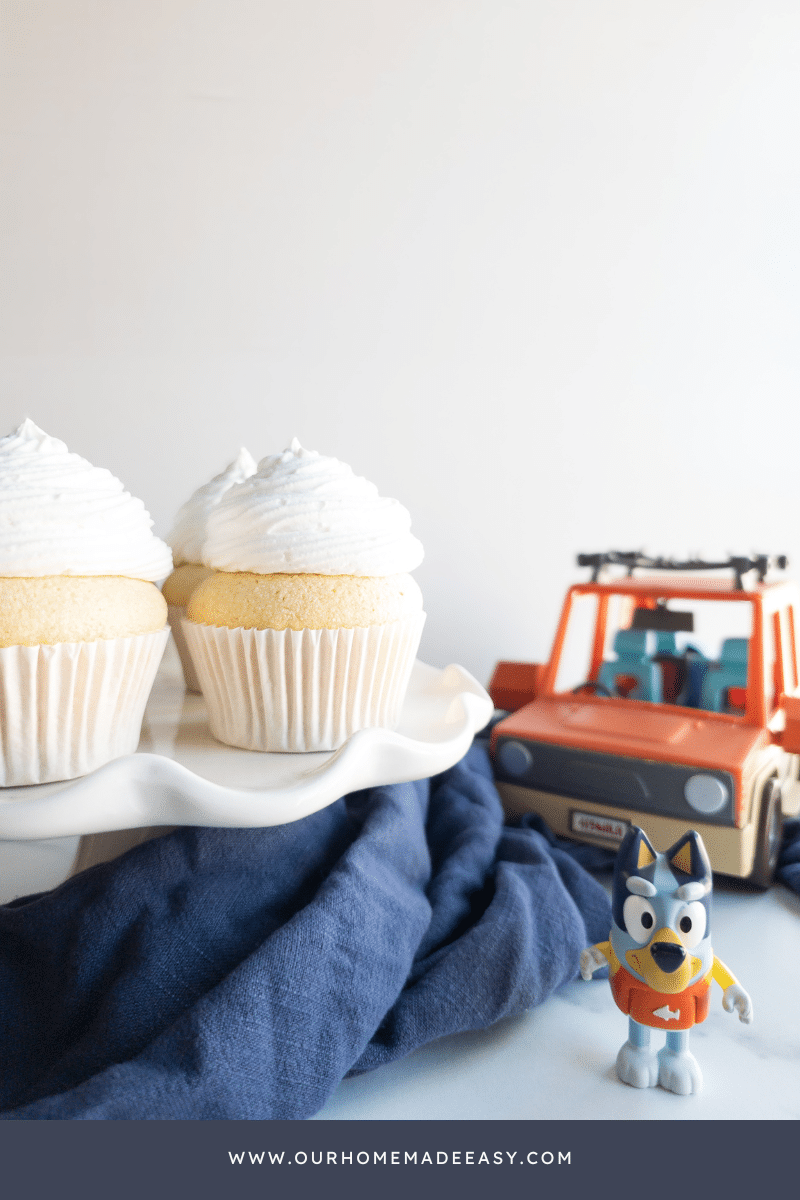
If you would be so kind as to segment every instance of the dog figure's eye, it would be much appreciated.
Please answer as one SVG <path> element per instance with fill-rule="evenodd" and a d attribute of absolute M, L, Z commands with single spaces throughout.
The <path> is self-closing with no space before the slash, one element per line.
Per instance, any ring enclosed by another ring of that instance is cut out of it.
<path fill-rule="evenodd" d="M 701 901 L 695 901 L 688 904 L 681 909 L 677 916 L 675 927 L 686 949 L 693 949 L 703 940 L 706 930 L 706 910 Z"/>
<path fill-rule="evenodd" d="M 642 945 L 648 941 L 655 928 L 655 913 L 650 903 L 641 896 L 631 895 L 625 901 L 623 907 L 623 916 L 626 930 L 638 944 Z"/>

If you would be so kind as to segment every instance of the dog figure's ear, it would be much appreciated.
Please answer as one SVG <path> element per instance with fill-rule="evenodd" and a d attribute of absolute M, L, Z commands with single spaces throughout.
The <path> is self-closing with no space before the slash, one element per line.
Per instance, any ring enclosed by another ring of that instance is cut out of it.
<path fill-rule="evenodd" d="M 627 880 L 632 876 L 640 876 L 652 883 L 658 854 L 641 828 L 633 825 L 628 831 L 620 846 L 615 864 L 612 897 L 612 913 L 614 921 L 620 929 L 625 929 L 623 914 L 623 906 L 630 893 L 627 887 Z"/>
<path fill-rule="evenodd" d="M 696 831 L 691 830 L 663 854 L 665 859 L 679 883 L 698 882 L 712 884 L 712 870 L 709 858 L 701 837 Z"/>

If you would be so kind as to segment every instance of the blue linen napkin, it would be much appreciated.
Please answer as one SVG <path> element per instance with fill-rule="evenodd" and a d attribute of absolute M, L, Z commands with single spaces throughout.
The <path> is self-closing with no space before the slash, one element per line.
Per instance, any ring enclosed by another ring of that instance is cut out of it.
<path fill-rule="evenodd" d="M 800 819 L 794 818 L 784 822 L 782 843 L 777 865 L 776 878 L 796 893 L 800 894 Z"/>
<path fill-rule="evenodd" d="M 367 1071 L 448 1033 L 484 1027 L 537 1004 L 576 973 L 581 948 L 607 937 L 611 915 L 606 892 L 572 855 L 533 821 L 506 828 L 485 749 L 475 744 L 462 762 L 436 779 L 362 790 L 295 824 L 260 830 L 185 828 L 137 847 L 113 862 L 97 865 L 53 891 L 0 907 L 0 1117 L 7 1120 L 202 1119 L 297 1119 L 314 1115 L 346 1074 Z"/>

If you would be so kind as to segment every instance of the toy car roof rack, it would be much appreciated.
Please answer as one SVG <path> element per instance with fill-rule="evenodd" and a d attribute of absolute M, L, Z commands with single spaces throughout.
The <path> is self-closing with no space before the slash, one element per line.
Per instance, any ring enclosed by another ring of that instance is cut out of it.
<path fill-rule="evenodd" d="M 616 550 L 592 554 L 577 554 L 577 566 L 592 568 L 591 582 L 597 582 L 601 571 L 607 564 L 625 567 L 630 578 L 637 568 L 670 571 L 721 570 L 730 569 L 734 572 L 737 590 L 744 590 L 744 576 L 752 571 L 757 571 L 759 582 L 763 581 L 770 568 L 786 569 L 789 559 L 784 555 L 775 556 L 761 555 L 750 557 L 735 556 L 723 562 L 712 562 L 696 559 L 679 561 L 674 559 L 648 556 L 638 551 L 622 552 Z"/>

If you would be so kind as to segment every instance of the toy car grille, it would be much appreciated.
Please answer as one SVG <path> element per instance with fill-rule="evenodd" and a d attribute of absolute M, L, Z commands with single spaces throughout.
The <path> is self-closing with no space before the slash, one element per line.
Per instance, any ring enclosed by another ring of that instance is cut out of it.
<path fill-rule="evenodd" d="M 735 825 L 734 809 L 735 787 L 733 778 L 728 772 L 645 760 L 636 760 L 523 739 L 500 738 L 495 749 L 495 773 L 502 781 L 576 799 L 581 799 L 613 807 L 631 809 L 696 821 L 699 814 L 689 805 L 684 792 L 688 780 L 700 772 L 720 781 L 727 793 L 727 799 L 719 811 L 702 815 L 703 821 L 724 826 Z M 504 745 L 512 743 L 524 747 L 525 753 L 516 756 L 514 772 L 504 769 L 503 760 L 514 761 L 512 755 L 502 753 Z"/>

